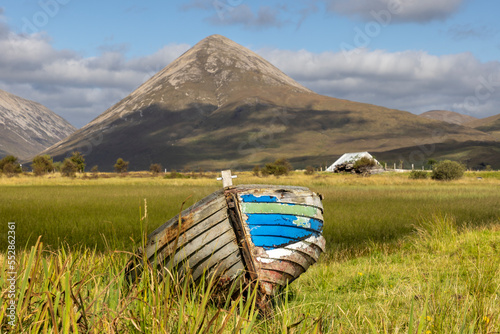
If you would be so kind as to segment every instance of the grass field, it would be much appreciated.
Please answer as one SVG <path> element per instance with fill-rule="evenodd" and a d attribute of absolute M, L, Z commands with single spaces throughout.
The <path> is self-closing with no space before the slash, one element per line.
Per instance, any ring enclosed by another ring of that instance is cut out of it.
<path fill-rule="evenodd" d="M 123 178 L 70 179 L 53 176 L 8 178 L 0 178 L 0 234 L 7 236 L 7 222 L 16 222 L 16 243 L 19 266 L 18 293 L 18 331 L 75 332 L 178 332 L 236 332 L 240 329 L 250 332 L 417 333 L 500 333 L 500 172 L 467 173 L 462 180 L 445 183 L 428 180 L 409 180 L 406 174 L 386 174 L 363 178 L 350 175 L 320 174 L 309 176 L 297 173 L 284 177 L 258 178 L 242 172 L 234 183 L 241 184 L 257 183 L 302 185 L 324 195 L 326 252 L 318 262 L 289 287 L 288 294 L 276 301 L 275 315 L 270 318 L 259 317 L 250 298 L 222 307 L 209 302 L 210 287 L 190 287 L 176 284 L 175 279 L 156 284 L 153 276 L 144 277 L 142 285 L 127 295 L 122 288 L 123 268 L 130 255 L 123 252 L 134 251 L 141 237 L 141 228 L 151 231 L 179 212 L 181 203 L 190 196 L 187 205 L 194 203 L 222 186 L 215 178 L 177 179 L 151 178 L 141 174 L 133 174 Z M 7 305 L 6 288 L 2 288 L 4 302 L 0 314 L 3 331 L 9 329 L 4 311 Z M 6 268 L 7 237 L 0 239 L 2 268 Z M 6 273 L 2 270 L 0 286 L 6 287 Z M 145 199 L 147 204 L 147 219 L 140 223 L 143 216 Z M 40 234 L 43 246 L 35 245 Z"/>

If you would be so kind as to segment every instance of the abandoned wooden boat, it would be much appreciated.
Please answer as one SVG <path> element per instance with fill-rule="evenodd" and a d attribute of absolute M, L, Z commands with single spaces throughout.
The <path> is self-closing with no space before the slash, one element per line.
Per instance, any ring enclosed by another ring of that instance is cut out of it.
<path fill-rule="evenodd" d="M 276 294 L 288 283 L 294 280 L 316 262 L 325 248 L 325 240 L 322 235 L 323 223 L 323 208 L 320 195 L 302 187 L 265 185 L 240 185 L 227 187 L 211 194 L 182 212 L 180 216 L 174 217 L 151 233 L 148 237 L 142 258 L 148 258 L 151 263 L 156 262 L 160 268 L 176 268 L 181 272 L 191 271 L 192 279 L 197 280 L 204 275 L 215 275 L 223 281 L 228 282 L 240 279 L 257 284 L 260 293 L 267 296 Z M 129 268 L 129 277 L 136 278 L 139 268 Z"/>

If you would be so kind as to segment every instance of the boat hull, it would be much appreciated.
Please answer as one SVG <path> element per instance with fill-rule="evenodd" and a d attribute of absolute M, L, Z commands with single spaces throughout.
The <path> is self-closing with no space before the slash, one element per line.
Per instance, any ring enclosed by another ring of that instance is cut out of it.
<path fill-rule="evenodd" d="M 296 279 L 318 260 L 319 256 L 325 249 L 325 240 L 322 235 L 323 225 L 323 208 L 320 195 L 302 187 L 257 185 L 242 185 L 228 187 L 212 194 L 185 210 L 179 215 L 171 219 L 151 233 L 147 238 L 146 246 L 142 251 L 141 259 L 148 258 L 150 263 L 157 263 L 158 269 L 169 270 L 175 267 L 180 274 L 190 272 L 194 280 L 214 275 L 223 282 L 232 282 L 238 279 L 243 279 L 248 283 L 257 284 L 262 295 L 274 295 L 289 283 Z M 141 264 L 129 268 L 129 278 L 135 279 L 140 273 Z"/>

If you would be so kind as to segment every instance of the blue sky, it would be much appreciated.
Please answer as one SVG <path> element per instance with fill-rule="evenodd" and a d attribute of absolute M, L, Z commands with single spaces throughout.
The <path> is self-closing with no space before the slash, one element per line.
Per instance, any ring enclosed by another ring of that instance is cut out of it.
<path fill-rule="evenodd" d="M 419 113 L 433 109 L 447 109 L 478 117 L 485 117 L 500 113 L 500 21 L 495 17 L 500 11 L 500 2 L 489 0 L 327 0 L 292 1 L 206 0 L 174 1 L 147 0 L 143 1 L 47 0 L 6 0 L 0 4 L 0 89 L 37 101 L 47 106 L 76 126 L 81 127 L 134 90 L 139 85 L 203 38 L 212 34 L 221 34 L 257 52 L 300 83 L 322 94 Z"/>

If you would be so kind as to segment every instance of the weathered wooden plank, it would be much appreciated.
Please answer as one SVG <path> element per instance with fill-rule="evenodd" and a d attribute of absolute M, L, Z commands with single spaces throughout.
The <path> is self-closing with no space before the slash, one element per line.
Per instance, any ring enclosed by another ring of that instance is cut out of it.
<path fill-rule="evenodd" d="M 238 193 L 240 202 L 264 202 L 273 203 L 271 202 L 294 204 L 299 204 L 316 207 L 323 210 L 323 207 L 320 196 L 315 193 L 313 193 L 309 190 L 304 188 L 300 190 L 289 190 L 284 187 L 281 190 L 280 188 L 274 189 L 267 189 L 265 188 L 242 191 Z"/>
<path fill-rule="evenodd" d="M 310 242 L 310 240 L 315 240 L 316 238 L 315 239 L 309 238 L 297 244 L 291 244 L 284 247 L 286 249 L 293 250 L 301 253 L 306 255 L 303 256 L 308 256 L 311 260 L 312 264 L 314 264 L 319 258 L 319 257 L 323 251 L 319 246 Z M 319 242 L 317 243 L 324 246 L 324 238 L 321 236 L 322 237 L 318 238 L 323 240 L 323 242 Z"/>
<path fill-rule="evenodd" d="M 221 277 L 225 280 L 235 279 L 237 276 L 244 275 L 246 271 L 243 262 L 242 263 L 240 252 L 234 252 L 224 259 L 219 263 L 213 266 L 208 270 L 208 274 L 206 275 L 210 280 L 215 274 L 215 277 Z"/>
<path fill-rule="evenodd" d="M 293 280 L 300 276 L 300 275 L 306 271 L 309 266 L 309 262 L 299 254 L 295 253 L 288 257 L 277 260 L 273 259 L 272 260 L 265 258 L 257 258 L 257 263 L 258 261 L 260 267 L 259 272 L 262 270 L 271 270 L 280 272 L 288 274 Z"/>
<path fill-rule="evenodd" d="M 298 252 L 296 250 L 284 249 L 275 249 L 266 251 L 260 248 L 255 248 L 260 250 L 259 254 L 256 256 L 256 260 L 261 264 L 266 263 L 271 265 L 277 262 L 282 261 L 292 262 L 302 267 L 304 271 L 308 269 L 308 267 L 314 263 L 314 260 L 304 253 Z"/>
<path fill-rule="evenodd" d="M 195 238 L 201 235 L 215 226 L 227 219 L 227 211 L 225 207 L 215 206 L 211 212 L 208 210 L 204 210 L 200 211 L 200 215 L 196 214 L 188 220 L 186 219 L 184 223 L 181 223 L 181 232 L 177 244 L 177 248 L 181 247 Z M 173 226 L 168 229 L 164 230 L 161 235 L 158 235 L 155 243 L 147 248 L 149 258 L 157 250 L 155 246 L 158 246 L 158 251 L 166 257 L 172 253 L 175 241 L 178 231 L 178 226 Z M 227 226 L 230 226 L 229 221 Z M 192 224 L 189 226 L 186 224 Z"/>
<path fill-rule="evenodd" d="M 160 252 L 162 254 L 166 257 L 171 255 L 174 251 L 178 251 L 180 248 L 185 247 L 187 243 L 192 243 L 194 239 L 201 237 L 205 234 L 215 228 L 222 228 L 226 230 L 231 227 L 231 225 L 228 220 L 227 213 L 225 210 L 220 210 L 214 214 L 187 231 L 181 234 L 179 237 L 176 250 L 172 249 L 175 245 L 175 239 L 166 245 Z"/>
<path fill-rule="evenodd" d="M 240 252 L 234 253 L 235 259 L 236 262 L 230 267 L 227 270 L 224 274 L 224 276 L 228 277 L 233 278 L 240 275 L 244 275 L 246 270 L 242 260 Z"/>
<path fill-rule="evenodd" d="M 318 237 L 313 236 L 303 241 L 312 245 L 313 245 L 321 250 L 321 252 L 325 252 L 326 248 L 326 241 L 325 239 L 322 235 Z"/>
<path fill-rule="evenodd" d="M 289 282 L 293 281 L 294 277 L 286 273 L 280 271 L 268 270 L 260 270 L 259 273 L 259 280 L 264 282 L 268 282 L 276 284 L 282 287 L 286 286 L 287 282 Z"/>
<path fill-rule="evenodd" d="M 192 268 L 195 268 L 193 272 L 193 279 L 196 280 L 206 271 L 215 266 L 218 265 L 221 272 L 223 272 L 235 263 L 230 260 L 226 262 L 227 258 L 232 254 L 239 253 L 239 249 L 237 246 L 236 240 L 234 237 L 229 243 L 218 249 L 212 253 L 200 263 L 199 262 L 196 266 L 192 266 Z"/>
<path fill-rule="evenodd" d="M 181 214 L 181 226 L 180 233 L 182 234 L 200 223 L 217 212 L 221 210 L 227 209 L 227 204 L 224 196 L 223 191 L 217 191 L 183 211 Z M 150 234 L 148 235 L 147 246 L 148 254 L 152 253 L 153 255 L 155 250 L 159 250 L 171 242 L 175 240 L 179 232 L 178 226 L 179 214 L 159 227 Z"/>
<path fill-rule="evenodd" d="M 211 257 L 221 249 L 229 244 L 235 250 L 239 249 L 236 244 L 236 238 L 232 229 L 228 230 L 215 239 L 205 244 L 199 249 L 188 257 L 186 260 L 182 262 L 184 267 L 188 267 L 196 271 L 196 267 L 200 265 L 202 262 Z"/>
<path fill-rule="evenodd" d="M 173 250 L 173 246 L 166 251 L 160 253 L 159 259 L 163 261 L 169 257 L 170 257 L 169 262 L 165 265 L 168 267 L 174 266 L 189 258 L 191 256 L 206 246 L 206 245 L 220 237 L 222 234 L 227 233 L 232 231 L 232 228 L 227 218 L 202 233 L 192 239 L 182 247 L 178 247 L 176 251 L 174 256 L 172 258 Z"/>

